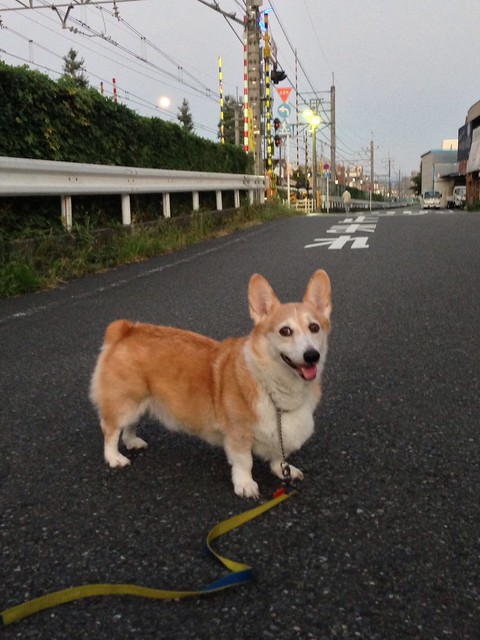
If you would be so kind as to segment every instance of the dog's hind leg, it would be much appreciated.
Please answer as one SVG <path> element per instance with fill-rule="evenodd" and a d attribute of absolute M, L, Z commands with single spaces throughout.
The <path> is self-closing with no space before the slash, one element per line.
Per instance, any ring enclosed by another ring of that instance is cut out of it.
<path fill-rule="evenodd" d="M 112 467 L 123 467 L 130 464 L 130 460 L 119 451 L 118 447 L 121 433 L 123 429 L 123 439 L 128 449 L 139 448 L 143 448 L 147 446 L 146 442 L 136 436 L 136 423 L 143 412 L 142 407 L 135 403 L 129 403 L 122 406 L 121 416 L 118 415 L 118 411 L 107 411 L 101 415 L 101 425 L 104 436 L 104 453 L 105 461 Z"/>
<path fill-rule="evenodd" d="M 135 423 L 123 428 L 122 439 L 125 445 L 128 450 L 137 449 L 147 448 L 148 444 L 141 438 L 136 435 L 136 425 Z"/>
<path fill-rule="evenodd" d="M 104 444 L 104 452 L 105 462 L 112 467 L 126 467 L 131 461 L 119 452 L 118 447 L 120 436 L 123 431 L 123 441 L 128 449 L 144 449 L 148 444 L 142 439 L 137 437 L 136 429 L 136 425 L 139 419 L 145 412 L 146 407 L 144 403 L 138 401 L 131 398 L 102 398 L 99 406 L 100 420 L 105 441 Z"/>
<path fill-rule="evenodd" d="M 118 449 L 118 447 L 121 431 L 112 421 L 101 418 L 101 425 L 104 436 L 104 456 L 105 460 L 110 467 L 123 467 L 129 465 L 130 461 L 126 456 L 122 455 Z"/>

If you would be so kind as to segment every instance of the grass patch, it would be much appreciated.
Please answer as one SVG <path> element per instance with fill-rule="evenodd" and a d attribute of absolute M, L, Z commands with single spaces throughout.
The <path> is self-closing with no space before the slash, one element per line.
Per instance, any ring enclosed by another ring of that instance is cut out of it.
<path fill-rule="evenodd" d="M 298 215 L 297 211 L 271 204 L 262 206 L 250 206 L 230 211 L 206 213 L 198 213 L 180 218 L 161 219 L 151 224 L 95 230 L 88 225 L 78 226 L 72 234 L 60 234 L 54 231 L 41 232 L 30 238 L 12 241 L 7 237 L 0 238 L 0 298 L 6 298 L 42 289 L 51 288 L 81 276 L 105 270 L 119 265 L 142 261 L 152 257 L 172 252 L 206 239 L 229 234 L 239 229 L 266 222 L 277 218 Z"/>

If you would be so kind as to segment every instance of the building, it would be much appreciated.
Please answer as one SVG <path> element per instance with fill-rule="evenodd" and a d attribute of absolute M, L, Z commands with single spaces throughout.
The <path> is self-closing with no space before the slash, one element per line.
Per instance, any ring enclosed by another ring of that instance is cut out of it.
<path fill-rule="evenodd" d="M 480 203 L 480 100 L 470 107 L 465 118 L 465 123 L 458 131 L 458 140 L 452 139 L 444 140 L 440 148 L 429 151 L 421 156 L 422 195 L 427 191 L 438 190 L 442 195 L 442 201 L 441 206 L 446 206 L 447 197 L 451 195 L 454 187 L 458 185 L 466 185 L 466 198 L 467 204 Z"/>
<path fill-rule="evenodd" d="M 447 197 L 451 195 L 455 184 L 455 180 L 458 176 L 457 152 L 456 148 L 445 148 L 442 142 L 442 148 L 429 151 L 421 156 L 421 171 L 422 183 L 421 188 L 422 196 L 425 192 L 432 191 L 439 191 L 442 197 L 441 202 L 441 207 L 446 207 L 447 203 Z M 456 147 L 456 145 L 451 146 Z"/>
<path fill-rule="evenodd" d="M 480 202 L 480 100 L 469 109 L 466 118 L 465 123 L 459 130 L 458 162 L 460 175 L 464 176 L 466 187 L 466 195 L 467 203 Z"/>

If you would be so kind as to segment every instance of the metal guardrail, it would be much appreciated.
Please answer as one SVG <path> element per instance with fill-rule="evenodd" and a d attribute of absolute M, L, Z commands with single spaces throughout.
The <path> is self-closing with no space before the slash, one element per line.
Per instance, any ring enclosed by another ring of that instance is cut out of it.
<path fill-rule="evenodd" d="M 0 196 L 47 196 L 58 195 L 61 199 L 61 213 L 64 226 L 70 231 L 72 224 L 72 195 L 93 195 L 116 194 L 121 196 L 122 221 L 125 226 L 131 224 L 130 194 L 161 193 L 163 197 L 163 215 L 170 218 L 170 193 L 192 193 L 192 211 L 198 211 L 200 204 L 200 192 L 215 192 L 217 210 L 222 210 L 222 192 L 233 191 L 235 208 L 240 207 L 240 191 L 247 191 L 250 203 L 255 202 L 255 193 L 259 194 L 259 200 L 263 202 L 267 183 L 263 176 L 250 175 L 167 170 L 51 161 L 20 158 L 0 157 Z"/>
<path fill-rule="evenodd" d="M 306 199 L 297 200 L 294 205 L 295 209 L 304 211 L 307 213 L 320 212 L 326 212 L 326 203 L 322 201 L 322 207 L 316 209 L 314 200 L 311 198 L 304 198 Z M 329 201 L 330 201 L 328 209 L 335 212 L 346 210 L 341 196 L 330 196 Z M 350 209 L 363 210 L 370 210 L 370 204 L 369 200 L 357 199 L 352 199 L 350 205 Z M 373 200 L 372 203 L 372 210 L 377 209 L 388 209 L 399 205 L 391 202 L 377 201 Z"/>

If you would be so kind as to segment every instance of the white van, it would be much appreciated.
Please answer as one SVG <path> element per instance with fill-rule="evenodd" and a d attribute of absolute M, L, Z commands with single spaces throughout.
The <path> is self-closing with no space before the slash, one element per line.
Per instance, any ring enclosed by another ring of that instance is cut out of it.
<path fill-rule="evenodd" d="M 423 209 L 440 209 L 441 197 L 441 193 L 437 191 L 429 191 L 424 193 L 423 198 Z"/>
<path fill-rule="evenodd" d="M 466 200 L 466 186 L 455 186 L 452 195 L 447 198 L 447 206 L 454 208 L 461 208 L 465 206 Z"/>

